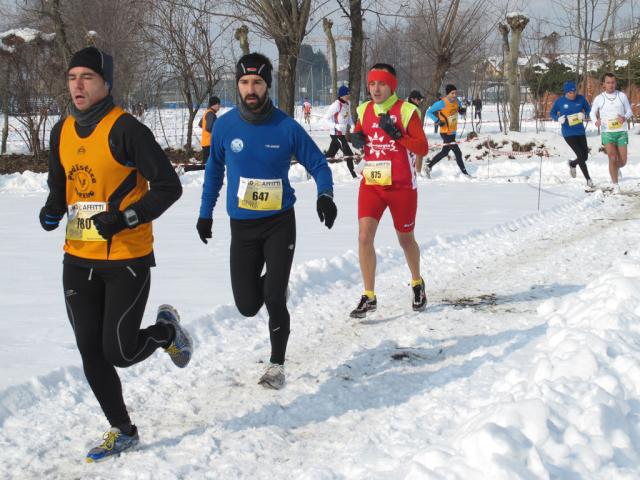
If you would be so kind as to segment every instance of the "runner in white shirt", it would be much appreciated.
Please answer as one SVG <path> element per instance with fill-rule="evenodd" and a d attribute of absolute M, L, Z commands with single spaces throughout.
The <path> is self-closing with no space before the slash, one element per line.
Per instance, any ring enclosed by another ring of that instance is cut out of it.
<path fill-rule="evenodd" d="M 330 129 L 331 143 L 326 153 L 327 158 L 333 158 L 340 148 L 345 158 L 349 170 L 353 178 L 357 177 L 354 167 L 353 159 L 354 155 L 347 141 L 347 136 L 349 127 L 354 128 L 354 123 L 350 111 L 349 93 L 349 88 L 343 85 L 338 88 L 338 99 L 331 104 L 325 115 L 325 120 L 329 121 Z"/>
<path fill-rule="evenodd" d="M 616 76 L 612 73 L 605 73 L 602 78 L 604 91 L 594 99 L 590 115 L 595 122 L 596 127 L 601 128 L 602 143 L 606 148 L 609 161 L 609 169 L 614 193 L 620 193 L 619 180 L 619 170 L 627 164 L 628 127 L 627 122 L 632 116 L 632 110 L 627 96 L 623 92 L 616 90 Z"/>

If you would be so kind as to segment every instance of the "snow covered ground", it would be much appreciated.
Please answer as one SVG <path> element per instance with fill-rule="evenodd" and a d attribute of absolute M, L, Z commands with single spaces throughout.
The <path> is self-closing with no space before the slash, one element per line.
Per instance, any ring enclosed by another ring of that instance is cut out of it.
<path fill-rule="evenodd" d="M 153 323 L 158 303 L 176 304 L 197 342 L 193 364 L 178 371 L 161 350 L 142 364 L 121 371 L 127 404 L 141 435 L 140 448 L 103 464 L 84 465 L 83 456 L 108 426 L 84 378 L 64 308 L 61 285 L 62 231 L 42 232 L 36 215 L 46 196 L 45 175 L 26 174 L 0 176 L 1 235 L 0 280 L 3 319 L 0 329 L 0 469 L 6 478 L 108 478 L 492 479 L 637 479 L 640 475 L 640 195 L 640 136 L 633 134 L 622 186 L 627 195 L 585 194 L 583 178 L 569 179 L 566 161 L 570 152 L 556 130 L 535 134 L 535 128 L 504 138 L 546 146 L 550 156 L 541 159 L 501 155 L 476 148 L 488 135 L 501 146 L 503 138 L 489 122 L 479 141 L 462 144 L 475 180 L 462 179 L 453 160 L 436 165 L 433 180 L 421 179 L 417 230 L 430 305 L 424 313 L 411 312 L 408 272 L 387 213 L 378 234 L 378 311 L 361 322 L 347 318 L 362 291 L 357 255 L 356 185 L 343 164 L 333 164 L 338 219 L 332 231 L 319 224 L 315 211 L 315 186 L 298 166 L 291 171 L 297 194 L 298 241 L 291 281 L 292 330 L 288 352 L 286 388 L 270 392 L 255 385 L 269 353 L 266 313 L 243 319 L 233 306 L 228 273 L 229 228 L 225 212 L 218 207 L 214 216 L 214 239 L 205 247 L 194 232 L 203 175 L 197 171 L 183 176 L 184 197 L 155 223 L 157 261 L 145 323 Z M 590 169 L 597 184 L 607 183 L 606 155 L 598 152 L 598 137 L 590 130 Z M 328 144 L 320 122 L 314 122 L 311 133 L 323 148 Z M 542 188 L 538 212 L 538 181 Z"/>

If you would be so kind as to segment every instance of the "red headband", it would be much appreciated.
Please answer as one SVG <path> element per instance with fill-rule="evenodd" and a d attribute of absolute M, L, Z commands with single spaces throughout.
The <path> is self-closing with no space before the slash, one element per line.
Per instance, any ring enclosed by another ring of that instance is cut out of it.
<path fill-rule="evenodd" d="M 383 82 L 389 86 L 394 93 L 397 87 L 397 80 L 395 76 L 391 73 L 385 70 L 370 70 L 368 73 L 367 82 L 370 83 L 374 81 L 378 81 Z"/>

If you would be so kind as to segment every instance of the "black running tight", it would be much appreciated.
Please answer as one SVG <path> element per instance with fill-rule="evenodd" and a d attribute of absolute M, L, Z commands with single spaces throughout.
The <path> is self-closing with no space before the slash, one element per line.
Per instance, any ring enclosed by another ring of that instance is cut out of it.
<path fill-rule="evenodd" d="M 130 424 L 130 419 L 123 399 L 121 383 L 115 367 L 128 367 L 146 359 L 160 346 L 165 347 L 173 334 L 173 329 L 165 325 L 153 325 L 141 331 L 140 327 L 150 288 L 150 267 L 138 266 L 92 269 L 65 264 L 63 268 L 63 285 L 67 311 L 81 356 L 85 375 L 92 390 L 111 425 L 116 426 Z"/>
<path fill-rule="evenodd" d="M 462 157 L 462 153 L 459 147 L 455 142 L 455 135 L 444 134 L 440 133 L 441 137 L 445 145 L 441 151 L 436 155 L 432 159 L 428 164 L 429 168 L 433 168 L 440 160 L 448 156 L 448 154 L 451 150 L 454 153 L 457 164 L 459 168 L 462 173 L 467 174 L 467 173 Z"/>
<path fill-rule="evenodd" d="M 247 220 L 231 220 L 230 264 L 232 289 L 236 305 L 242 315 L 250 317 L 256 315 L 262 306 L 266 306 L 269 316 L 269 326 L 271 346 L 271 363 L 284 364 L 290 328 L 290 317 L 286 303 L 286 292 L 295 249 L 296 233 L 295 213 L 293 209 L 266 218 Z M 266 265 L 266 274 L 261 273 Z"/>
<path fill-rule="evenodd" d="M 564 137 L 565 141 L 569 145 L 576 155 L 577 159 L 570 162 L 572 167 L 579 166 L 586 180 L 589 180 L 590 178 L 586 162 L 588 158 L 589 151 L 587 141 L 585 135 L 581 135 L 577 136 L 572 136 Z"/>

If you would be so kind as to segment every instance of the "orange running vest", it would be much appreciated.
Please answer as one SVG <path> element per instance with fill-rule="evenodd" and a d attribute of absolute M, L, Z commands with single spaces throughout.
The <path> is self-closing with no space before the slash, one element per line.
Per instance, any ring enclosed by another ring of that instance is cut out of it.
<path fill-rule="evenodd" d="M 71 212 L 81 210 L 83 205 L 89 205 L 99 211 L 102 203 L 107 211 L 124 210 L 130 205 L 139 200 L 148 190 L 148 183 L 136 168 L 123 165 L 114 158 L 109 147 L 109 134 L 117 119 L 125 113 L 120 107 L 114 107 L 98 124 L 89 137 L 82 138 L 76 133 L 75 120 L 72 116 L 67 117 L 62 126 L 59 149 L 60 160 L 66 175 L 66 201 L 70 213 L 64 249 L 68 254 L 86 259 L 99 260 L 123 260 L 144 257 L 153 251 L 153 239 L 151 222 L 142 224 L 132 229 L 125 229 L 113 236 L 109 242 L 100 238 L 88 241 L 69 238 L 71 229 L 79 230 L 91 228 L 91 222 L 85 219 L 73 218 Z M 93 226 L 93 237 L 97 233 Z M 74 220 L 83 224 L 75 225 Z"/>
<path fill-rule="evenodd" d="M 206 117 L 209 112 L 215 113 L 212 108 L 208 108 L 204 113 L 200 123 L 200 126 L 202 130 L 201 141 L 201 147 L 210 147 L 211 143 L 211 139 L 212 137 L 211 132 L 207 131 L 205 127 L 206 127 Z"/>

